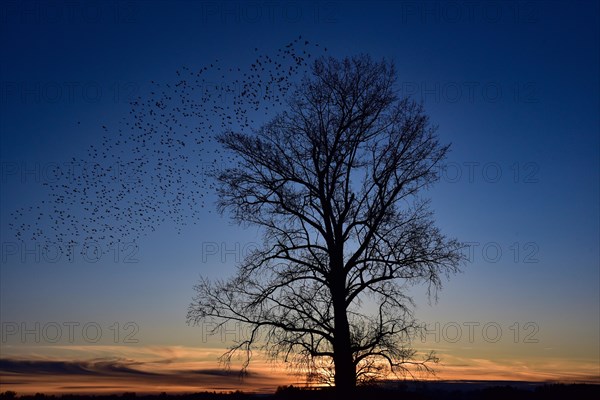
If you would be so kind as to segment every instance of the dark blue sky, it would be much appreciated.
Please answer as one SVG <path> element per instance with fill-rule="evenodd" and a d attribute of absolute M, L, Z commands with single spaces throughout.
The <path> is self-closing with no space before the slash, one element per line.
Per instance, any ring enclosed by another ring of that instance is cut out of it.
<path fill-rule="evenodd" d="M 218 60 L 224 66 L 248 68 L 258 52 L 269 55 L 299 36 L 327 48 L 330 55 L 342 57 L 362 53 L 395 61 L 402 91 L 422 101 L 443 142 L 453 142 L 449 165 L 438 185 L 429 192 L 440 229 L 472 245 L 472 259 L 463 272 L 448 282 L 438 304 L 429 306 L 420 287 L 415 289 L 418 317 L 431 322 L 497 321 L 509 336 L 512 323 L 534 322 L 539 328 L 538 345 L 469 343 L 467 350 L 451 343 L 435 344 L 452 357 L 460 353 L 467 359 L 488 359 L 506 366 L 505 354 L 526 354 L 529 359 L 593 364 L 599 361 L 599 111 L 599 3 L 591 1 L 557 2 L 327 2 L 211 2 L 113 1 L 90 3 L 24 1 L 1 4 L 0 125 L 2 247 L 0 311 L 2 321 L 96 321 L 107 326 L 116 321 L 137 321 L 141 345 L 200 346 L 197 330 L 186 326 L 183 319 L 199 274 L 222 278 L 232 273 L 238 255 L 260 240 L 252 230 L 243 230 L 204 208 L 198 224 L 179 233 L 168 223 L 139 240 L 134 263 L 123 263 L 127 248 L 93 263 L 81 258 L 50 262 L 25 251 L 8 226 L 9 214 L 19 207 L 37 205 L 48 197 L 43 183 L 51 179 L 49 166 L 85 156 L 89 145 L 100 145 L 103 134 L 111 139 L 117 126 L 128 114 L 130 101 L 153 91 L 151 82 L 176 83 L 176 69 L 200 69 Z"/>

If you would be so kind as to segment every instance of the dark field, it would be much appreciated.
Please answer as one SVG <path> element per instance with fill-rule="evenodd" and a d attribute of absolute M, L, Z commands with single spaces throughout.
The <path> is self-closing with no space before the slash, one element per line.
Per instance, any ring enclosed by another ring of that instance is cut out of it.
<path fill-rule="evenodd" d="M 355 399 L 371 399 L 384 400 L 391 399 L 426 400 L 491 400 L 578 399 L 598 399 L 600 394 L 600 384 L 547 384 L 520 382 L 438 382 L 434 383 L 414 383 L 399 385 L 393 388 L 371 387 L 358 388 Z M 281 387 L 273 394 L 257 394 L 240 392 L 226 393 L 204 392 L 189 394 L 171 394 L 163 393 L 155 395 L 143 395 L 129 392 L 111 395 L 45 395 L 40 393 L 33 395 L 23 395 L 10 391 L 0 393 L 0 400 L 20 399 L 25 400 L 77 400 L 82 399 L 93 400 L 187 400 L 236 399 L 330 399 L 335 398 L 335 394 L 329 389 L 319 389 L 309 390 L 291 386 Z"/>

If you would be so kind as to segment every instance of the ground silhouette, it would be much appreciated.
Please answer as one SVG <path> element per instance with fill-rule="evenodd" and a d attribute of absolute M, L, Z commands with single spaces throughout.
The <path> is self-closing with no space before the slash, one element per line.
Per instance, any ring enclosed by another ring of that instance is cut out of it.
<path fill-rule="evenodd" d="M 362 399 L 394 400 L 398 399 L 417 400 L 513 400 L 596 399 L 600 394 L 600 384 L 547 384 L 539 383 L 495 384 L 491 381 L 488 386 L 483 388 L 471 389 L 467 385 L 458 383 L 441 386 L 434 384 L 421 384 L 417 390 L 406 385 L 391 389 L 373 386 L 369 387 L 357 387 L 356 392 L 357 398 Z M 227 393 L 205 392 L 189 394 L 170 394 L 164 393 L 153 395 L 141 395 L 131 392 L 109 395 L 47 395 L 39 393 L 32 395 L 19 395 L 12 391 L 0 392 L 0 400 L 65 400 L 208 400 L 217 399 L 221 400 L 246 399 L 284 399 L 288 400 L 321 399 L 331 399 L 333 395 L 332 389 L 316 389 L 310 390 L 289 386 L 278 388 L 274 394 L 262 394 L 246 393 L 239 391 Z"/>

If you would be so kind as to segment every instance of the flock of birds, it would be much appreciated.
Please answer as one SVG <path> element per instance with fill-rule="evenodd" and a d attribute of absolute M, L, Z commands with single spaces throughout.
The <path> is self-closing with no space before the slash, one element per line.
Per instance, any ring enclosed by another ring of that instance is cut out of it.
<path fill-rule="evenodd" d="M 323 55 L 326 49 L 299 37 L 272 54 L 259 54 L 249 66 L 225 67 L 217 60 L 199 69 L 183 67 L 175 73 L 175 80 L 171 82 L 150 82 L 151 88 L 147 94 L 132 101 L 129 113 L 114 126 L 101 125 L 104 132 L 102 143 L 89 146 L 87 157 L 68 161 L 75 167 L 63 170 L 58 180 L 47 182 L 48 198 L 37 205 L 17 209 L 12 213 L 10 225 L 18 240 L 50 243 L 72 249 L 71 244 L 93 241 L 106 244 L 108 248 L 119 242 L 128 243 L 170 220 L 179 231 L 188 223 L 199 221 L 209 193 L 213 191 L 215 183 L 210 174 L 236 160 L 219 148 L 215 136 L 228 130 L 251 134 L 281 110 L 291 89 L 309 69 L 315 56 Z"/>

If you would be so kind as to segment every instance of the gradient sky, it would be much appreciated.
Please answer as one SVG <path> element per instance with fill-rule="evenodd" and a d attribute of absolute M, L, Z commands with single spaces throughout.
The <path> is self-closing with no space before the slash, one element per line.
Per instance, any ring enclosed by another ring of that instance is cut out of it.
<path fill-rule="evenodd" d="M 419 349 L 436 349 L 442 360 L 438 377 L 452 379 L 491 379 L 600 381 L 599 172 L 599 2 L 570 2 L 348 2 L 187 2 L 125 1 L 90 3 L 24 1 L 2 3 L 0 81 L 1 230 L 0 303 L 2 338 L 0 345 L 0 391 L 117 391 L 132 390 L 271 389 L 290 379 L 259 359 L 252 376 L 242 382 L 222 372 L 215 358 L 239 332 L 233 327 L 221 336 L 203 336 L 203 328 L 186 326 L 185 316 L 198 276 L 223 277 L 233 274 L 236 262 L 260 239 L 255 230 L 244 230 L 214 213 L 214 207 L 202 208 L 198 225 L 185 227 L 180 234 L 170 223 L 139 239 L 135 248 L 120 248 L 94 263 L 79 255 L 54 261 L 32 250 L 34 244 L 18 242 L 8 224 L 10 213 L 21 206 L 36 206 L 49 195 L 43 184 L 51 179 L 49 167 L 85 155 L 89 146 L 102 142 L 102 125 L 115 126 L 129 111 L 129 101 L 152 90 L 151 82 L 177 82 L 175 71 L 184 66 L 197 70 L 218 59 L 229 67 L 247 67 L 255 59 L 255 48 L 269 55 L 299 36 L 321 44 L 335 57 L 365 53 L 395 61 L 402 91 L 423 102 L 443 142 L 453 142 L 447 170 L 429 194 L 441 230 L 471 245 L 465 270 L 447 281 L 437 303 L 429 303 L 422 286 L 412 289 L 417 302 L 416 315 L 431 329 L 425 340 L 414 343 Z"/>

